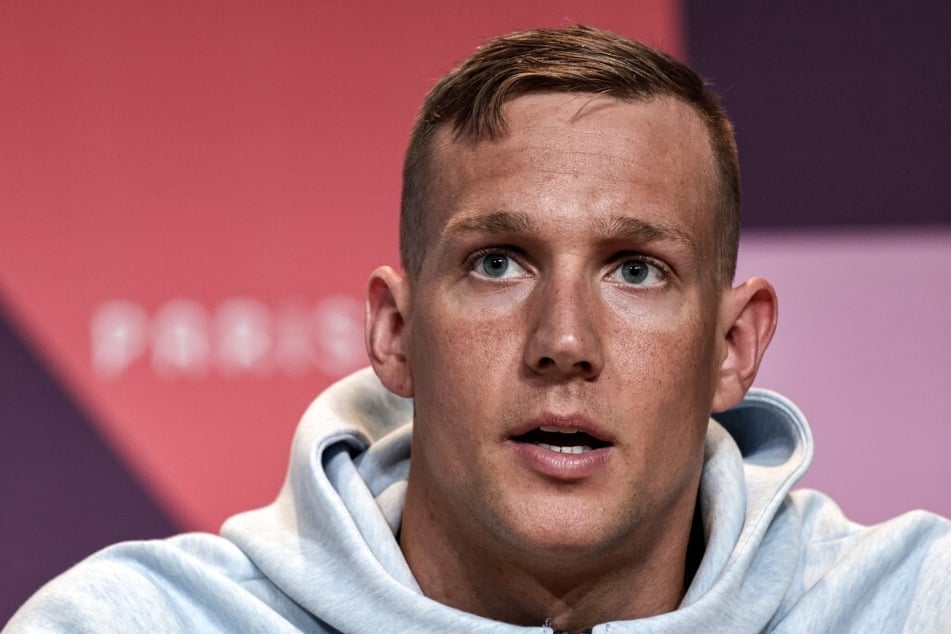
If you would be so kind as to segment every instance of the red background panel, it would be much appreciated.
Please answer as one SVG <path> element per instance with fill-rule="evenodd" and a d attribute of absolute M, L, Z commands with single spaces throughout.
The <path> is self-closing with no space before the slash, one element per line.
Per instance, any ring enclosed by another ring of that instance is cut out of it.
<path fill-rule="evenodd" d="M 268 502 L 281 484 L 292 429 L 309 400 L 330 381 L 363 363 L 359 313 L 364 280 L 375 265 L 395 262 L 401 157 L 416 108 L 433 82 L 486 37 L 519 28 L 582 22 L 607 27 L 682 54 L 681 19 L 677 2 L 463 2 L 348 3 L 310 2 L 103 2 L 6 2 L 0 5 L 0 294 L 15 320 L 113 444 L 183 527 L 214 530 L 229 513 Z M 103 325 L 104 311 L 118 300 L 130 310 Z"/>

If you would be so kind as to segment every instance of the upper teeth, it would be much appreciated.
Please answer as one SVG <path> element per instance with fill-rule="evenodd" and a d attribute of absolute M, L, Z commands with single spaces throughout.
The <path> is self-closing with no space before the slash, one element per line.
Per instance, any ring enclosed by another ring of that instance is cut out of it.
<path fill-rule="evenodd" d="M 549 426 L 542 426 L 538 428 L 544 432 L 564 433 L 567 434 L 576 433 L 580 430 L 573 428 L 564 428 Z"/>
<path fill-rule="evenodd" d="M 592 449 L 588 446 L 563 446 L 553 445 L 539 442 L 538 446 L 554 452 L 560 453 L 579 454 Z"/>

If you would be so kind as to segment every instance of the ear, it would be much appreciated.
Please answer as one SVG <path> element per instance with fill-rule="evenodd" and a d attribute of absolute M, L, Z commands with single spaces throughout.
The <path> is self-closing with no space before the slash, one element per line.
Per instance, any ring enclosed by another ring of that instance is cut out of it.
<path fill-rule="evenodd" d="M 752 278 L 743 284 L 727 290 L 721 298 L 719 320 L 722 350 L 718 382 L 711 410 L 717 412 L 728 409 L 741 401 L 754 381 L 762 358 L 775 330 L 778 316 L 778 300 L 772 285 L 763 278 Z"/>
<path fill-rule="evenodd" d="M 405 326 L 409 300 L 409 283 L 405 277 L 388 266 L 378 268 L 372 273 L 368 283 L 365 322 L 365 342 L 371 365 L 384 386 L 395 394 L 405 397 L 413 397 L 412 379 L 407 355 L 408 347 L 408 332 Z"/>

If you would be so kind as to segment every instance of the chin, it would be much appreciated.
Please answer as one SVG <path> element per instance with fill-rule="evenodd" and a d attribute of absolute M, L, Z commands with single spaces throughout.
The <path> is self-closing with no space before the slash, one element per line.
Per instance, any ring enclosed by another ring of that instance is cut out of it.
<path fill-rule="evenodd" d="M 630 519 L 634 514 L 630 512 L 607 511 L 603 505 L 587 501 L 574 504 L 563 499 L 539 501 L 526 504 L 523 500 L 516 513 L 509 515 L 509 521 L 499 520 L 497 528 L 503 535 L 502 539 L 518 550 L 544 561 L 551 561 L 560 564 L 572 559 L 583 558 L 589 561 L 592 555 L 618 552 L 633 539 L 635 531 Z M 629 521 L 624 524 L 617 524 L 618 517 L 627 517 Z"/>

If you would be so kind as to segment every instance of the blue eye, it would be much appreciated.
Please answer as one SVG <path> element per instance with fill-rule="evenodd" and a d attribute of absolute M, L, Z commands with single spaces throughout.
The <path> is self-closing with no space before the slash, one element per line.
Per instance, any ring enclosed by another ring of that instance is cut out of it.
<path fill-rule="evenodd" d="M 624 261 L 617 267 L 613 273 L 613 277 L 627 284 L 639 286 L 648 286 L 657 285 L 663 282 L 665 277 L 664 273 L 658 266 L 643 259 L 630 259 Z"/>
<path fill-rule="evenodd" d="M 481 272 L 490 277 L 498 278 L 504 276 L 509 267 L 510 259 L 508 256 L 496 253 L 484 256 L 480 259 L 479 266 Z"/>
<path fill-rule="evenodd" d="M 503 252 L 493 251 L 484 254 L 480 256 L 473 262 L 472 266 L 473 272 L 480 276 L 493 279 L 506 279 L 525 276 L 526 270 L 511 256 Z"/>
<path fill-rule="evenodd" d="M 621 274 L 625 282 L 636 284 L 642 284 L 648 277 L 650 273 L 650 269 L 648 264 L 641 261 L 633 260 L 625 262 L 621 265 Z"/>

